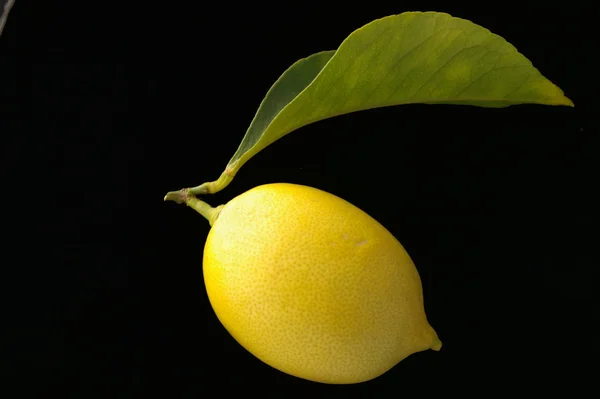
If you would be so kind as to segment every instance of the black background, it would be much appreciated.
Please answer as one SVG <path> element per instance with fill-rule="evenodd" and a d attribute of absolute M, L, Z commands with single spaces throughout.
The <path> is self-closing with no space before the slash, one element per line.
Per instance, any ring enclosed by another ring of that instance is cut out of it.
<path fill-rule="evenodd" d="M 598 221 L 595 211 L 598 162 L 595 133 L 587 126 L 589 107 L 584 98 L 583 45 L 588 39 L 582 11 L 573 4 L 541 7 L 482 2 L 456 8 L 423 1 L 312 4 L 284 3 L 257 5 L 129 2 L 125 5 L 62 1 L 30 3 L 17 0 L 0 41 L 0 78 L 4 246 L 0 362 L 3 380 L 23 382 L 22 387 L 43 387 L 45 394 L 73 391 L 77 397 L 137 397 L 160 392 L 172 399 L 234 393 L 397 396 L 448 393 L 482 397 L 501 391 L 544 394 L 563 391 L 576 398 L 592 381 L 598 353 L 597 312 L 592 306 L 593 289 L 597 289 Z M 422 277 L 428 318 L 444 343 L 442 351 L 415 354 L 378 379 L 355 386 L 328 386 L 293 378 L 268 367 L 239 346 L 218 322 L 208 302 L 203 285 L 201 256 L 209 227 L 205 220 L 185 207 L 163 202 L 165 192 L 216 179 L 237 147 L 262 98 L 275 79 L 293 62 L 317 51 L 335 49 L 349 33 L 374 19 L 406 11 L 443 11 L 479 24 L 509 40 L 574 101 L 576 108 L 523 105 L 503 109 L 414 105 L 367 111 L 326 120 L 302 128 L 265 149 L 244 166 L 230 186 L 206 200 L 216 206 L 257 185 L 275 182 L 306 184 L 343 197 L 376 218 L 401 241 L 414 260 Z"/>

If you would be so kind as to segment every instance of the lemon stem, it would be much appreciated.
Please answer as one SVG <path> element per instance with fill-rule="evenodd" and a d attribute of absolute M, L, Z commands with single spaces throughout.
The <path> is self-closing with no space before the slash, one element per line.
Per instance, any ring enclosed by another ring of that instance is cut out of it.
<path fill-rule="evenodd" d="M 213 194 L 218 192 L 225 188 L 233 179 L 233 172 L 229 168 L 224 171 L 216 181 L 208 182 L 202 184 L 193 188 L 189 188 L 189 192 L 194 195 Z"/>
<path fill-rule="evenodd" d="M 223 205 L 217 207 L 213 207 L 201 200 L 197 198 L 191 193 L 189 189 L 182 189 L 182 190 L 170 192 L 164 197 L 164 201 L 173 201 L 179 204 L 185 203 L 189 207 L 193 209 L 208 220 L 211 227 L 218 217 Z"/>

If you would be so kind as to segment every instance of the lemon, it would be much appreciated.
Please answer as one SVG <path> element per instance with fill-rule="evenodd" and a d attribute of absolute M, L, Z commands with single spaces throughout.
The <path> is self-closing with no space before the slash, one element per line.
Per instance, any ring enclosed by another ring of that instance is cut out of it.
<path fill-rule="evenodd" d="M 247 350 L 265 363 L 285 373 L 311 381 L 334 384 L 348 384 L 368 381 L 381 375 L 411 354 L 428 349 L 439 350 L 442 343 L 426 319 L 420 277 L 410 257 L 394 236 L 369 215 L 343 199 L 318 189 L 295 184 L 277 183 L 255 187 L 218 208 L 211 208 L 209 220 L 212 226 L 204 248 L 203 271 L 207 294 L 218 319 L 230 334 Z"/>

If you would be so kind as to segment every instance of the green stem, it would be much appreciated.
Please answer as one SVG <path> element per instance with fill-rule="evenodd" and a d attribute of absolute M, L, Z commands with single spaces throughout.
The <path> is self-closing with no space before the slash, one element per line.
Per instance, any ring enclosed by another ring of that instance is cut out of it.
<path fill-rule="evenodd" d="M 165 201 L 173 201 L 179 204 L 185 203 L 189 207 L 193 209 L 208 220 L 211 227 L 217 219 L 224 205 L 221 205 L 216 207 L 212 207 L 205 202 L 197 198 L 191 193 L 189 189 L 183 189 L 178 191 L 169 192 L 164 198 Z"/>
<path fill-rule="evenodd" d="M 189 189 L 189 192 L 195 195 L 213 194 L 218 192 L 224 189 L 233 179 L 234 175 L 227 168 L 220 176 L 217 181 L 207 182 L 200 185 Z"/>

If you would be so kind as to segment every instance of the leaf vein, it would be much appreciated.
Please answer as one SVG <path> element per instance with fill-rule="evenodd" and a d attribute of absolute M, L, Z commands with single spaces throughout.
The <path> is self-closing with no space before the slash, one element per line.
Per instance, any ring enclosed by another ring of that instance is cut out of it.
<path fill-rule="evenodd" d="M 474 46 L 464 47 L 457 51 L 435 70 L 431 76 L 415 91 L 411 97 L 411 100 L 415 98 L 418 93 L 440 72 L 443 68 L 460 54 L 469 49 L 479 46 L 480 45 L 472 45 Z M 455 40 L 457 40 L 459 36 L 457 36 L 449 45 L 453 44 Z"/>
<path fill-rule="evenodd" d="M 432 37 L 436 34 L 434 26 L 434 31 L 427 37 L 421 42 L 417 44 L 400 56 L 392 68 L 389 69 L 387 73 L 373 89 L 372 91 L 366 99 L 365 102 L 369 102 L 382 85 L 386 82 L 391 74 L 402 61 L 408 55 L 414 50 Z M 403 43 L 409 30 L 408 27 L 415 22 L 416 18 L 410 22 L 410 23 L 403 32 L 402 41 L 398 47 L 400 47 Z M 437 17 L 435 20 L 437 25 Z"/>
<path fill-rule="evenodd" d="M 509 66 L 497 67 L 493 67 L 486 71 L 470 82 L 462 89 L 457 93 L 456 92 L 455 96 L 458 97 L 472 86 L 481 79 L 491 73 L 495 71 L 514 68 L 525 67 L 522 65 L 511 65 Z"/>

